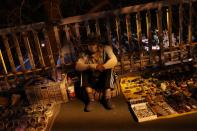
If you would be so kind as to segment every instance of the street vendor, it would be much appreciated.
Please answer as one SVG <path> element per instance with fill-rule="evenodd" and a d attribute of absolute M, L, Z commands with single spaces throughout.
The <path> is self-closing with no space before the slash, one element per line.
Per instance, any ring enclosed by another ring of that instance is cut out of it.
<path fill-rule="evenodd" d="M 97 38 L 93 36 L 89 36 L 87 41 L 88 49 L 80 55 L 80 56 L 76 63 L 76 70 L 81 72 L 82 76 L 81 81 L 81 86 L 84 87 L 88 97 L 88 101 L 85 105 L 84 111 L 89 112 L 93 109 L 94 101 L 94 96 L 92 90 L 93 88 L 96 89 L 102 90 L 103 94 L 103 103 L 106 108 L 107 109 L 111 109 L 114 107 L 111 102 L 111 94 L 110 83 L 112 70 L 117 63 L 117 59 L 111 47 L 112 46 L 101 44 L 101 43 Z"/>

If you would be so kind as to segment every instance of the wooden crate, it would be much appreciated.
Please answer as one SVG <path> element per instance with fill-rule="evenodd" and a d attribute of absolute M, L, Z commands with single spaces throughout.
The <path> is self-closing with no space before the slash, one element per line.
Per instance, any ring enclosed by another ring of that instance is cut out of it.
<path fill-rule="evenodd" d="M 48 78 L 38 77 L 40 78 L 35 78 L 28 81 L 25 85 L 25 90 L 27 97 L 28 100 L 30 104 L 37 104 L 54 103 L 63 103 L 68 101 L 68 98 L 66 88 L 66 78 L 64 78 L 61 82 L 57 82 L 47 79 Z"/>

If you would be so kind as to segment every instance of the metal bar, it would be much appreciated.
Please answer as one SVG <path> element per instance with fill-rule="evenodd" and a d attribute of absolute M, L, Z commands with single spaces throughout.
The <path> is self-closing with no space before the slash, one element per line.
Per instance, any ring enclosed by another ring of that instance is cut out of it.
<path fill-rule="evenodd" d="M 30 64 L 32 67 L 32 69 L 35 69 L 35 64 L 32 52 L 30 44 L 28 37 L 28 33 L 26 32 L 22 32 L 23 37 L 24 41 L 25 47 L 27 50 L 28 56 L 30 63 Z"/>
<path fill-rule="evenodd" d="M 169 1 L 169 5 L 167 11 L 167 24 L 168 32 L 169 46 L 170 50 L 172 50 L 172 7 L 171 2 L 172 1 L 168 0 Z"/>
<path fill-rule="evenodd" d="M 160 51 L 160 64 L 162 64 L 163 59 L 164 61 L 163 50 L 163 43 L 162 28 L 162 13 L 161 8 L 162 7 L 158 8 L 158 10 L 156 14 L 157 18 L 157 22 L 158 34 L 159 39 Z"/>
<path fill-rule="evenodd" d="M 20 47 L 18 39 L 16 35 L 16 34 L 13 33 L 12 35 L 14 40 L 15 45 L 17 54 L 19 58 L 19 60 L 20 66 L 21 66 L 23 71 L 25 71 L 24 59 L 23 58 Z"/>
<path fill-rule="evenodd" d="M 149 50 L 149 61 L 150 63 L 154 62 L 150 60 L 152 60 L 152 38 L 151 25 L 151 16 L 150 9 L 148 12 L 147 10 L 146 17 L 147 33 L 148 42 Z"/>
<path fill-rule="evenodd" d="M 96 30 L 96 32 L 99 38 L 101 36 L 99 23 L 99 20 L 97 19 L 95 24 Z"/>
<path fill-rule="evenodd" d="M 49 60 L 52 67 L 55 67 L 55 63 L 52 51 L 51 46 L 51 44 L 49 39 L 48 34 L 46 30 L 43 30 L 44 35 L 46 42 L 47 40 L 46 47 L 47 51 Z"/>
<path fill-rule="evenodd" d="M 140 12 L 139 11 L 136 15 L 136 19 L 137 31 L 137 36 L 138 42 L 140 49 L 140 65 L 141 69 L 143 65 L 142 66 L 143 62 L 142 64 L 143 60 L 142 62 L 143 53 L 142 48 L 143 50 L 142 45 L 142 35 L 141 22 Z"/>
<path fill-rule="evenodd" d="M 7 53 L 10 64 L 12 72 L 16 73 L 14 72 L 16 72 L 16 68 L 14 62 L 13 55 L 12 57 L 11 48 L 10 50 L 8 39 L 6 35 L 2 35 L 4 45 Z"/>
<path fill-rule="evenodd" d="M 45 67 L 45 64 L 42 52 L 39 39 L 36 31 L 32 30 L 33 35 L 36 49 L 38 54 L 39 61 L 42 67 Z"/>

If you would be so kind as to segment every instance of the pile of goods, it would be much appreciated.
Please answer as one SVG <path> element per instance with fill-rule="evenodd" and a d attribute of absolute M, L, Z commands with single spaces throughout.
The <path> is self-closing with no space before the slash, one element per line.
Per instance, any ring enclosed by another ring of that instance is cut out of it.
<path fill-rule="evenodd" d="M 59 109 L 60 105 L 59 103 L 65 102 L 68 100 L 66 92 L 65 80 L 58 82 L 53 81 L 53 80 L 46 77 L 37 77 L 30 79 L 22 85 L 24 86 L 22 87 L 18 87 L 14 90 L 5 91 L 0 93 L 0 131 L 8 130 L 9 131 L 43 131 L 50 130 L 50 128 L 53 123 L 52 123 L 54 118 L 55 120 L 55 115 Z"/>
<path fill-rule="evenodd" d="M 45 105 L 38 105 L 22 106 L 22 105 L 15 107 L 10 106 L 8 107 L 1 107 L 0 110 L 1 114 L 0 115 L 0 130 L 5 131 L 3 130 L 7 130 L 14 131 L 12 130 L 19 131 L 43 131 L 47 130 L 48 123 L 51 116 L 53 115 L 54 111 L 54 104 L 47 104 Z"/>
<path fill-rule="evenodd" d="M 149 120 L 155 119 L 158 117 L 172 115 L 176 114 L 177 115 L 184 113 L 191 112 L 196 112 L 197 110 L 197 74 L 196 72 L 192 70 L 192 73 L 188 71 L 183 70 L 175 71 L 169 70 L 166 72 L 162 71 L 152 74 L 148 77 L 136 76 L 138 77 L 125 77 L 121 79 L 120 84 L 123 93 L 126 99 L 127 99 L 131 106 L 131 108 L 137 118 L 139 122 Z M 136 105 L 140 105 L 141 106 L 136 106 Z M 147 115 L 142 115 L 145 114 Z"/>

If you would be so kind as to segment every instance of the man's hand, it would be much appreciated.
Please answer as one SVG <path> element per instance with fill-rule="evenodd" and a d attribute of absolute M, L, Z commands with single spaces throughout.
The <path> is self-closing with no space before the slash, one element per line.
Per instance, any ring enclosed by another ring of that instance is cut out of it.
<path fill-rule="evenodd" d="M 103 64 L 99 64 L 96 66 L 96 70 L 101 71 L 99 72 L 103 72 L 105 70 L 105 66 L 104 68 Z"/>

